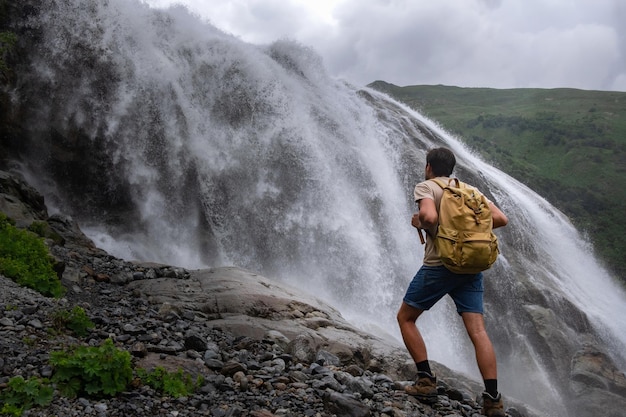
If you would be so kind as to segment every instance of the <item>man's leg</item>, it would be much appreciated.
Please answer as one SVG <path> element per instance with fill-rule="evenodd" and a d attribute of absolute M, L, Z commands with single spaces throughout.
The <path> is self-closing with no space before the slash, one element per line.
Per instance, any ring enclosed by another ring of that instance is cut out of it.
<path fill-rule="evenodd" d="M 485 384 L 485 393 L 483 393 L 483 399 L 482 414 L 491 417 L 505 417 L 505 413 L 502 399 L 497 390 L 497 365 L 495 352 L 492 344 L 487 334 L 484 324 L 483 314 L 466 312 L 462 314 L 463 321 L 475 349 L 477 363 Z"/>
<path fill-rule="evenodd" d="M 402 337 L 406 347 L 416 364 L 426 360 L 427 360 L 427 350 L 423 339 L 416 325 L 416 321 L 423 312 L 424 311 L 410 306 L 403 301 L 397 315 L 397 319 L 400 329 Z"/>
<path fill-rule="evenodd" d="M 437 401 L 437 391 L 436 378 L 432 373 L 427 358 L 427 350 L 423 339 L 416 325 L 416 321 L 424 310 L 415 308 L 403 302 L 397 315 L 397 319 L 399 324 L 401 333 L 406 347 L 416 364 L 418 378 L 414 385 L 405 387 L 405 392 L 426 403 L 433 403 Z"/>
<path fill-rule="evenodd" d="M 479 313 L 464 312 L 462 316 L 465 327 L 475 349 L 477 363 L 482 376 L 484 380 L 488 380 L 497 379 L 497 365 L 495 351 L 485 328 L 483 315 Z"/>

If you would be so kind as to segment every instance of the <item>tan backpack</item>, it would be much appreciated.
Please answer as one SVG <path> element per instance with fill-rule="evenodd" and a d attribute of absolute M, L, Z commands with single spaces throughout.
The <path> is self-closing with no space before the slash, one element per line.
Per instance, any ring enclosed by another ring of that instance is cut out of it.
<path fill-rule="evenodd" d="M 439 209 L 439 224 L 437 234 L 434 240 L 437 251 L 445 267 L 451 271 L 460 274 L 475 274 L 490 268 L 495 261 L 499 252 L 497 238 L 493 232 L 493 223 L 491 211 L 486 197 L 476 189 L 468 186 L 453 177 L 448 184 L 440 180 L 432 179 L 444 190 Z"/>

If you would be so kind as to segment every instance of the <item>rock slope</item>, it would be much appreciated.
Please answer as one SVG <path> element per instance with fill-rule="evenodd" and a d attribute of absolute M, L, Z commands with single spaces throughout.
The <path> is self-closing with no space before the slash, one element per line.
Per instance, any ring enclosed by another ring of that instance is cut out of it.
<path fill-rule="evenodd" d="M 49 377 L 55 372 L 48 362 L 50 352 L 77 345 L 97 346 L 109 338 L 120 348 L 132 353 L 133 366 L 148 369 L 160 366 L 172 371 L 183 370 L 193 375 L 203 375 L 204 383 L 194 394 L 183 398 L 166 397 L 148 386 L 138 385 L 113 398 L 67 398 L 56 394 L 52 403 L 44 408 L 32 408 L 24 416 L 215 416 L 314 416 L 319 417 L 342 416 L 442 416 L 479 416 L 481 406 L 474 400 L 481 389 L 480 385 L 437 364 L 435 368 L 439 376 L 439 402 L 432 406 L 422 404 L 404 393 L 403 388 L 414 377 L 414 367 L 404 349 L 393 342 L 360 331 L 346 322 L 336 310 L 311 296 L 248 271 L 237 268 L 221 268 L 193 271 L 166 265 L 125 262 L 95 247 L 70 218 L 57 215 L 48 217 L 44 207 L 32 208 L 27 199 L 41 202 L 37 192 L 31 193 L 19 192 L 4 208 L 22 224 L 35 220 L 45 220 L 58 237 L 47 242 L 58 264 L 67 293 L 62 299 L 47 298 L 32 290 L 20 287 L 8 278 L 0 276 L 0 390 L 15 375 Z M 53 313 L 80 305 L 96 325 L 85 338 L 54 328 Z M 508 415 L 533 417 L 539 414 L 507 398 Z M 25 183 L 14 180 L 16 189 L 29 189 Z"/>

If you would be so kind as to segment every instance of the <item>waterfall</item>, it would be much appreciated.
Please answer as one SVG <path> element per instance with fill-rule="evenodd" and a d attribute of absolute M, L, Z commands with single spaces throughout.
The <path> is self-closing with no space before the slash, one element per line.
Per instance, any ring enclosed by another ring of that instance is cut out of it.
<path fill-rule="evenodd" d="M 563 393 L 569 358 L 583 342 L 600 344 L 624 370 L 626 338 L 626 298 L 623 290 L 593 256 L 590 245 L 566 217 L 530 189 L 471 154 L 460 142 L 422 115 L 373 90 L 330 78 L 316 52 L 293 41 L 281 40 L 265 46 L 252 46 L 224 33 L 180 7 L 157 11 L 136 0 L 53 0 L 30 19 L 23 29 L 38 34 L 28 70 L 13 93 L 23 102 L 34 144 L 22 166 L 25 174 L 44 193 L 50 208 L 72 214 L 98 246 L 119 257 L 162 262 L 193 269 L 234 264 L 307 290 L 338 308 L 347 319 L 369 331 L 400 340 L 394 317 L 408 283 L 421 264 L 423 249 L 409 219 L 416 208 L 411 196 L 414 185 L 422 180 L 426 150 L 436 146 L 450 146 L 458 156 L 457 176 L 480 187 L 508 216 L 511 224 L 498 232 L 502 254 L 494 267 L 485 273 L 487 323 L 499 356 L 501 390 L 555 416 L 564 416 Z M 445 300 L 420 319 L 431 358 L 479 379 L 472 348 L 451 303 Z M 553 311 L 568 344 L 543 346 L 537 337 L 537 323 Z"/>

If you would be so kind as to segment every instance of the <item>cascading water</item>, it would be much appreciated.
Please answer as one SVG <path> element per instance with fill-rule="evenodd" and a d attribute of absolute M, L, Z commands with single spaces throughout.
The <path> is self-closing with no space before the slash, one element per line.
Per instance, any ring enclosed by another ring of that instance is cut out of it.
<path fill-rule="evenodd" d="M 49 206 L 74 215 L 98 245 L 119 257 L 157 261 L 192 268 L 226 265 L 242 266 L 310 291 L 337 307 L 351 321 L 374 332 L 386 332 L 397 338 L 395 313 L 407 284 L 420 264 L 423 250 L 409 220 L 413 211 L 412 188 L 422 177 L 426 149 L 443 145 L 453 148 L 458 157 L 457 176 L 482 188 L 508 214 L 511 224 L 499 232 L 503 256 L 486 275 L 486 318 L 499 356 L 501 390 L 555 416 L 574 415 L 563 404 L 571 355 L 584 343 L 600 344 L 624 370 L 626 359 L 621 355 L 626 345 L 626 295 L 592 256 L 591 249 L 562 214 L 526 187 L 473 156 L 457 141 L 421 115 L 370 89 L 358 89 L 328 77 L 319 57 L 306 47 L 283 40 L 262 48 L 245 44 L 178 8 L 158 12 L 136 1 L 55 0 L 35 14 L 22 31 L 40 36 L 30 59 L 32 65 L 15 91 L 32 122 L 31 133 L 35 140 L 23 169 L 45 194 Z M 433 359 L 478 378 L 472 349 L 451 304 L 444 301 L 420 320 Z M 537 326 L 552 317 L 564 337 L 550 338 Z"/>

